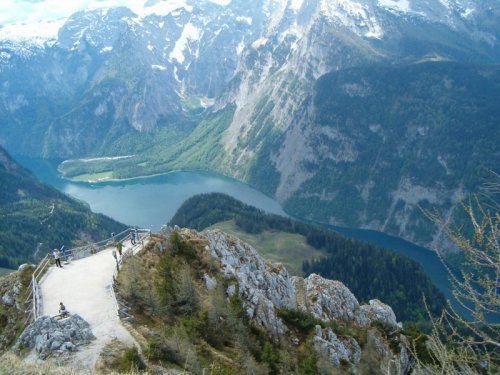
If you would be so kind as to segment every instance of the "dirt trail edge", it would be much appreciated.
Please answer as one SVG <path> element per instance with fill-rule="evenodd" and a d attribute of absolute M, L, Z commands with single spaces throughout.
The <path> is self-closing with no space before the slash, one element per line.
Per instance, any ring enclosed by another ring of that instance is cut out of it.
<path fill-rule="evenodd" d="M 115 338 L 128 346 L 137 345 L 136 341 L 124 327 L 118 317 L 111 290 L 112 275 L 116 267 L 116 262 L 112 254 L 114 247 L 110 247 L 89 257 L 77 260 L 67 264 L 63 264 L 63 268 L 51 267 L 40 284 L 42 300 L 42 315 L 54 316 L 58 314 L 59 303 L 63 302 L 70 313 L 79 315 L 90 324 L 92 331 L 96 338 L 91 344 L 79 348 L 75 355 L 70 358 L 66 365 L 83 370 L 93 370 L 99 355 L 105 345 Z M 126 241 L 123 248 L 123 252 L 128 251 L 131 247 L 130 241 Z M 141 246 L 133 246 L 134 253 L 140 250 Z"/>

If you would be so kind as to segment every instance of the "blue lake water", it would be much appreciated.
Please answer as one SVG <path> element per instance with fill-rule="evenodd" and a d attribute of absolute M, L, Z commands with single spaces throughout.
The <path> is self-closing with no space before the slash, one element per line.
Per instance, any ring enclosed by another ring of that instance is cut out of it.
<path fill-rule="evenodd" d="M 76 198 L 87 202 L 93 211 L 105 214 L 125 224 L 158 230 L 171 219 L 182 203 L 187 199 L 197 194 L 215 192 L 225 193 L 241 201 L 270 213 L 285 215 L 279 203 L 249 186 L 229 178 L 206 172 L 172 172 L 164 175 L 117 182 L 110 182 L 95 184 L 70 182 L 61 178 L 57 170 L 57 162 L 38 159 L 16 158 L 20 163 L 32 171 L 39 179 Z M 335 227 L 329 226 L 345 235 L 366 241 L 375 245 L 389 249 L 408 256 L 421 264 L 434 283 L 444 294 L 447 299 L 453 300 L 446 270 L 435 254 L 431 251 L 401 239 L 376 231 Z"/>
<path fill-rule="evenodd" d="M 192 172 L 180 171 L 152 177 L 134 179 L 123 181 L 100 183 L 95 184 L 87 183 L 76 183 L 62 179 L 57 170 L 58 162 L 38 159 L 16 158 L 22 165 L 29 169 L 42 181 L 53 186 L 67 194 L 88 203 L 93 211 L 105 214 L 125 224 L 147 228 L 157 231 L 162 225 L 167 224 L 184 201 L 197 194 L 215 192 L 225 193 L 245 203 L 275 214 L 285 215 L 280 205 L 275 201 L 249 186 L 232 179 L 211 173 L 203 172 Z"/>

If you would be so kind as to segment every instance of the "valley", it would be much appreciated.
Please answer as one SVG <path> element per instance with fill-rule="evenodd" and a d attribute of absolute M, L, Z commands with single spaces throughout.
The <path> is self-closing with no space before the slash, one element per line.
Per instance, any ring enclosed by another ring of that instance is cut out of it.
<path fill-rule="evenodd" d="M 418 207 L 436 207 L 444 218 L 461 221 L 456 209 L 463 198 L 477 190 L 490 171 L 497 171 L 500 157 L 496 148 L 499 90 L 499 3 L 491 0 L 430 1 L 425 4 L 411 0 L 403 7 L 390 2 L 372 0 L 299 2 L 259 0 L 249 9 L 243 0 L 233 0 L 223 5 L 201 0 L 175 3 L 165 9 L 146 3 L 139 14 L 125 7 L 85 10 L 73 14 L 51 32 L 31 40 L 22 27 L 4 27 L 0 33 L 0 116 L 0 143 L 14 155 L 71 160 L 59 166 L 62 174 L 75 181 L 107 181 L 160 174 L 177 170 L 205 170 L 244 182 L 278 201 L 288 214 L 341 226 L 379 230 L 427 247 L 438 246 L 450 251 L 456 250 L 421 214 Z"/>

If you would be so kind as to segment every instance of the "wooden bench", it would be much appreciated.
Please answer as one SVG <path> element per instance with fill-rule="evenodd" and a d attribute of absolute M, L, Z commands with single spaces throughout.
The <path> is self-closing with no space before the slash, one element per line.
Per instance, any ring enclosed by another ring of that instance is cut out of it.
<path fill-rule="evenodd" d="M 52 317 L 55 318 L 57 320 L 62 320 L 70 317 L 70 313 L 66 311 L 67 312 L 64 312 L 54 316 Z"/>

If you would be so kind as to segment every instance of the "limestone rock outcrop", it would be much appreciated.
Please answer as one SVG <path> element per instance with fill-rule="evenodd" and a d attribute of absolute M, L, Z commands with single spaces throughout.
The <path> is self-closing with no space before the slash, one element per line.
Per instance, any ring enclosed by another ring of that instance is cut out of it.
<path fill-rule="evenodd" d="M 251 246 L 231 236 L 219 231 L 206 231 L 203 236 L 209 241 L 205 249 L 220 262 L 220 268 L 224 277 L 230 281 L 230 285 L 226 293 L 230 295 L 238 291 L 243 300 L 247 315 L 268 330 L 273 338 L 278 338 L 290 331 L 277 312 L 281 309 L 298 310 L 326 323 L 333 322 L 341 322 L 367 328 L 376 320 L 394 327 L 395 331 L 399 329 L 395 314 L 391 307 L 378 300 L 371 300 L 368 305 L 360 305 L 357 299 L 343 283 L 326 279 L 313 273 L 306 278 L 291 276 L 281 264 L 267 264 Z M 313 339 L 315 349 L 338 367 L 343 361 L 355 366 L 361 359 L 361 347 L 353 337 L 338 337 L 330 327 L 323 328 L 318 325 L 315 329 L 315 335 Z M 398 356 L 407 357 L 406 349 L 402 348 Z"/>
<path fill-rule="evenodd" d="M 316 350 L 321 353 L 331 361 L 334 365 L 339 366 L 342 361 L 349 362 L 355 364 L 359 363 L 361 356 L 361 347 L 355 339 L 351 337 L 341 339 L 329 328 L 323 329 L 319 325 L 315 327 L 314 345 Z"/>
<path fill-rule="evenodd" d="M 377 299 L 369 300 L 369 305 L 365 305 L 361 306 L 362 313 L 363 312 L 369 321 L 379 321 L 387 323 L 394 326 L 401 325 L 396 321 L 396 317 L 391 307 L 383 303 Z"/>
<path fill-rule="evenodd" d="M 79 346 L 86 344 L 95 339 L 88 323 L 82 318 L 76 314 L 66 319 L 60 320 L 47 316 L 42 316 L 28 327 L 19 338 L 14 348 L 18 350 L 24 348 L 34 349 L 40 359 L 44 359 L 52 355 L 59 355 L 76 351 Z"/>
<path fill-rule="evenodd" d="M 222 274 L 227 278 L 233 278 L 238 281 L 239 292 L 246 302 L 247 314 L 261 323 L 270 322 L 269 326 L 264 324 L 268 329 L 274 330 L 278 329 L 278 333 L 283 333 L 281 323 L 275 321 L 281 319 L 272 317 L 273 313 L 269 311 L 277 308 L 298 309 L 326 322 L 339 320 L 346 321 L 351 321 L 361 326 L 368 326 L 375 321 L 379 321 L 392 325 L 397 325 L 396 317 L 391 307 L 378 300 L 371 300 L 368 305 L 360 305 L 356 298 L 342 282 L 327 279 L 315 274 L 311 274 L 306 278 L 290 276 L 282 264 L 266 264 L 254 248 L 238 239 L 219 231 L 207 231 L 205 234 L 209 244 L 206 249 L 212 256 L 220 261 Z"/>

